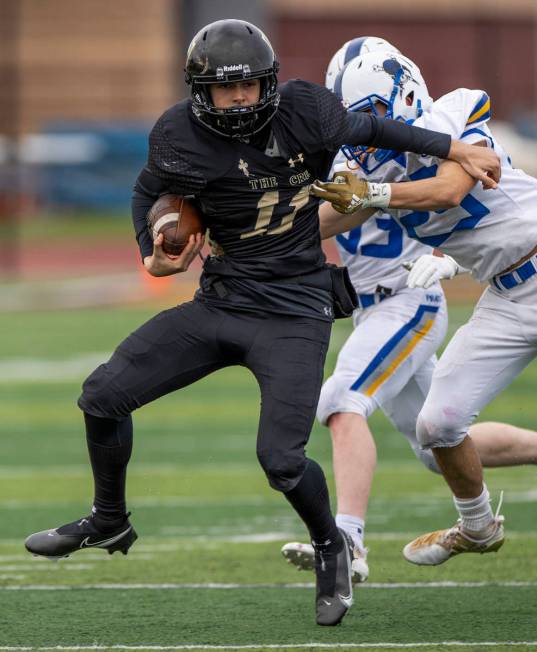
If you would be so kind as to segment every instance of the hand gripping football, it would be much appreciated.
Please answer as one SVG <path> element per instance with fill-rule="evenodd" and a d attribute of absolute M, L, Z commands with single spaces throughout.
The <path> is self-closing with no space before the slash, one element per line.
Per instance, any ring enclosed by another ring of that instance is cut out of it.
<path fill-rule="evenodd" d="M 155 203 L 147 214 L 148 227 L 154 241 L 161 232 L 164 237 L 162 247 L 164 252 L 171 255 L 179 255 L 188 243 L 190 235 L 200 233 L 205 233 L 206 229 L 201 214 L 190 200 L 176 194 L 167 194 L 161 196 Z"/>

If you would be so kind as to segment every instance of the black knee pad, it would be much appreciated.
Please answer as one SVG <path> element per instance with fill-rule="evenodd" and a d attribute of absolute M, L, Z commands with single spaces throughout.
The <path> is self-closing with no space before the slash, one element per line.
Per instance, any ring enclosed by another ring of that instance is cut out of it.
<path fill-rule="evenodd" d="M 271 487 L 279 491 L 286 493 L 290 491 L 296 486 L 303 476 L 307 462 L 304 452 L 272 449 L 257 450 L 258 459 L 266 475 Z"/>
<path fill-rule="evenodd" d="M 84 382 L 82 388 L 82 393 L 78 401 L 78 405 L 83 412 L 98 417 L 103 418 L 120 419 L 128 416 L 136 406 L 130 405 L 127 397 L 116 388 L 110 380 L 110 376 L 109 363 L 98 366 Z"/>

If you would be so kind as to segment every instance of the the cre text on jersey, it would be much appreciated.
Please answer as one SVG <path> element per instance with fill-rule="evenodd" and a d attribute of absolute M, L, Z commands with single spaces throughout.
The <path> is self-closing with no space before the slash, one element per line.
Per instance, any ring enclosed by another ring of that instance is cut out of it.
<path fill-rule="evenodd" d="M 257 179 L 249 179 L 249 185 L 252 190 L 256 190 L 272 188 L 277 188 L 278 186 L 277 177 L 262 177 Z"/>
<path fill-rule="evenodd" d="M 311 178 L 311 173 L 307 170 L 305 170 L 301 172 L 291 176 L 288 182 L 292 185 L 299 185 L 308 180 Z"/>

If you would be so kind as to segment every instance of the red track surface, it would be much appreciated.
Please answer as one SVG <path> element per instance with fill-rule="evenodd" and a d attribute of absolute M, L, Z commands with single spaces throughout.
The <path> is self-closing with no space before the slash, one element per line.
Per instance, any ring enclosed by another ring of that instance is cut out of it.
<path fill-rule="evenodd" d="M 88 276 L 101 276 L 121 274 L 140 272 L 140 290 L 143 295 L 165 295 L 170 292 L 175 298 L 179 294 L 183 300 L 190 298 L 195 290 L 201 269 L 201 259 L 196 259 L 186 273 L 172 277 L 154 278 L 145 273 L 142 267 L 136 243 L 119 241 L 115 243 L 94 245 L 93 242 L 74 241 L 66 242 L 49 242 L 44 245 L 31 243 L 23 246 L 19 252 L 16 273 L 9 273 L 7 280 L 31 281 L 64 280 Z M 482 288 L 466 275 L 444 284 L 449 299 L 456 301 L 473 302 L 478 298 Z M 324 243 L 325 252 L 330 262 L 339 262 L 334 242 Z"/>

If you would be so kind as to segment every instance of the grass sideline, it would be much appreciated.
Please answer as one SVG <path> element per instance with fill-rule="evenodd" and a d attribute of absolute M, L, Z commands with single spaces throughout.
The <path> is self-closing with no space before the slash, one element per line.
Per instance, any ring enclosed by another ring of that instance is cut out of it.
<path fill-rule="evenodd" d="M 81 380 L 93 365 L 152 312 L 138 309 L 0 314 L 0 376 L 5 377 L 8 363 L 22 371 L 16 382 L 1 382 L 0 406 L 3 453 L 0 468 L 0 648 L 78 646 L 111 649 L 115 645 L 187 649 L 180 646 L 246 646 L 260 650 L 350 649 L 350 644 L 373 650 L 378 643 L 422 650 L 459 649 L 537 649 L 534 620 L 537 601 L 537 518 L 534 468 L 492 470 L 486 477 L 494 497 L 504 488 L 508 540 L 499 555 L 461 557 L 437 568 L 419 568 L 403 562 L 400 551 L 409 538 L 427 529 L 451 524 L 455 514 L 443 482 L 417 464 L 405 441 L 380 414 L 373 417 L 372 426 L 378 440 L 379 460 L 367 523 L 367 542 L 371 550 L 371 583 L 357 589 L 355 606 L 340 628 L 324 630 L 314 625 L 312 576 L 285 565 L 278 549 L 287 538 L 304 538 L 304 529 L 282 497 L 269 489 L 255 458 L 258 399 L 256 384 L 246 371 L 232 367 L 141 410 L 136 416 L 135 449 L 129 475 L 130 504 L 140 538 L 127 557 L 90 551 L 55 564 L 26 555 L 21 542 L 29 532 L 64 522 L 87 513 L 91 484 L 79 411 L 75 405 Z M 536 373 L 531 366 L 480 417 L 532 427 Z M 331 484 L 330 447 L 326 430 L 316 425 L 308 453 L 323 464 Z M 348 332 L 348 324 L 336 324 L 327 369 L 333 367 L 336 352 Z M 468 307 L 450 309 L 452 331 L 467 316 Z M 308 643 L 322 647 L 290 647 Z"/>

